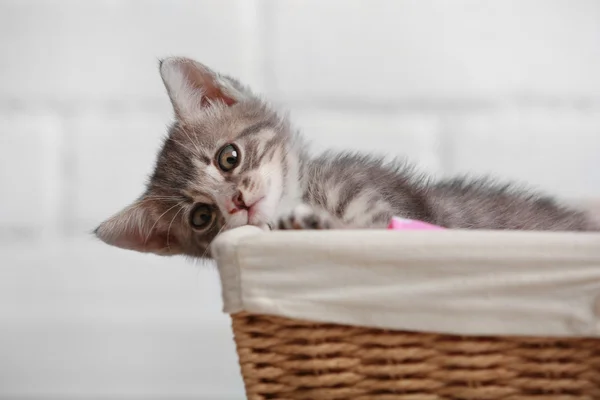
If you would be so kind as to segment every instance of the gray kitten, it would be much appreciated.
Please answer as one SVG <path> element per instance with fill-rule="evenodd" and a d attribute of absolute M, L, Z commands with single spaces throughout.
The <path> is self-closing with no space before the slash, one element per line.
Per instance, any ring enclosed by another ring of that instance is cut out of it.
<path fill-rule="evenodd" d="M 94 233 L 106 243 L 123 248 L 166 255 L 182 254 L 198 257 L 209 256 L 209 244 L 222 231 L 248 224 L 274 229 L 385 228 L 393 215 L 424 221 L 450 228 L 586 231 L 599 229 L 585 213 L 559 205 L 550 199 L 485 180 L 454 180 L 436 183 L 416 174 L 407 164 L 387 163 L 371 156 L 347 153 L 326 153 L 315 158 L 309 156 L 302 139 L 287 120 L 236 80 L 220 74 L 193 60 L 184 58 L 167 58 L 160 63 L 160 73 L 174 108 L 175 120 L 163 145 L 145 192 L 138 200 L 100 225 Z"/>

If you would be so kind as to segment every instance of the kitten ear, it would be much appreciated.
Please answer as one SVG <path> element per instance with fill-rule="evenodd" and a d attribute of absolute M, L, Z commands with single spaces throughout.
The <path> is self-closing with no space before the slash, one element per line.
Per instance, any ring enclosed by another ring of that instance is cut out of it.
<path fill-rule="evenodd" d="M 188 58 L 172 57 L 160 60 L 160 73 L 178 119 L 183 120 L 190 119 L 202 108 L 216 102 L 222 102 L 230 106 L 239 101 L 242 94 L 227 77 L 222 76 L 200 63 Z"/>
<path fill-rule="evenodd" d="M 162 225 L 158 223 L 159 218 L 156 211 L 150 203 L 146 202 L 142 198 L 102 223 L 94 230 L 94 234 L 101 240 L 110 245 L 125 249 L 148 253 L 153 253 L 161 255 L 172 255 L 180 253 L 180 247 L 177 238 Z"/>

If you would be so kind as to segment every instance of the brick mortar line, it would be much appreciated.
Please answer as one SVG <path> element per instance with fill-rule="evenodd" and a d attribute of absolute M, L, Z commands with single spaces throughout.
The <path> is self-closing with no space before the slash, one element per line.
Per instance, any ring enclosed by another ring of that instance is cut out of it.
<path fill-rule="evenodd" d="M 535 99 L 506 98 L 498 99 L 429 99 L 419 98 L 389 101 L 384 100 L 362 101 L 347 100 L 338 98 L 323 98 L 319 97 L 303 99 L 276 97 L 271 102 L 278 108 L 313 111 L 347 111 L 367 113 L 416 112 L 431 112 L 435 113 L 454 112 L 467 112 L 487 110 L 524 109 L 545 109 L 556 110 L 591 111 L 600 110 L 600 98 L 554 98 L 550 97 Z M 109 114 L 159 112 L 170 114 L 170 105 L 166 99 L 144 99 L 127 101 L 117 100 L 95 100 L 83 99 L 34 101 L 0 98 L 0 112 L 41 112 L 51 110 L 59 114 L 66 114 L 70 115 L 92 111 Z"/>

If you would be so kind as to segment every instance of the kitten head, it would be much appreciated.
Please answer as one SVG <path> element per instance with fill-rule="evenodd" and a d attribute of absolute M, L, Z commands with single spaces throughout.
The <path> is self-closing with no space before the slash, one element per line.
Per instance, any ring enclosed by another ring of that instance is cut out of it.
<path fill-rule="evenodd" d="M 285 119 L 234 79 L 217 73 L 197 62 L 186 58 L 168 58 L 160 62 L 160 73 L 174 109 L 175 119 L 159 153 L 154 170 L 143 195 L 130 205 L 101 224 L 95 231 L 96 235 L 106 243 L 122 248 L 165 255 L 182 254 L 198 257 L 209 256 L 209 245 L 219 232 L 246 224 L 266 227 L 274 221 L 277 211 L 284 203 L 291 202 L 298 196 L 299 144 Z"/>

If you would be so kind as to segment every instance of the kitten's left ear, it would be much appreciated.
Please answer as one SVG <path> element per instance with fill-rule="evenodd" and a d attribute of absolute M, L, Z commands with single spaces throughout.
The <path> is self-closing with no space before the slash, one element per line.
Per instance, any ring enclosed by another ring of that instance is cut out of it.
<path fill-rule="evenodd" d="M 181 120 L 190 120 L 202 108 L 217 102 L 222 102 L 229 106 L 235 104 L 243 97 L 243 93 L 234 85 L 230 79 L 217 73 L 200 63 L 189 58 L 172 57 L 160 60 L 160 73 L 170 98 L 177 118 Z"/>

